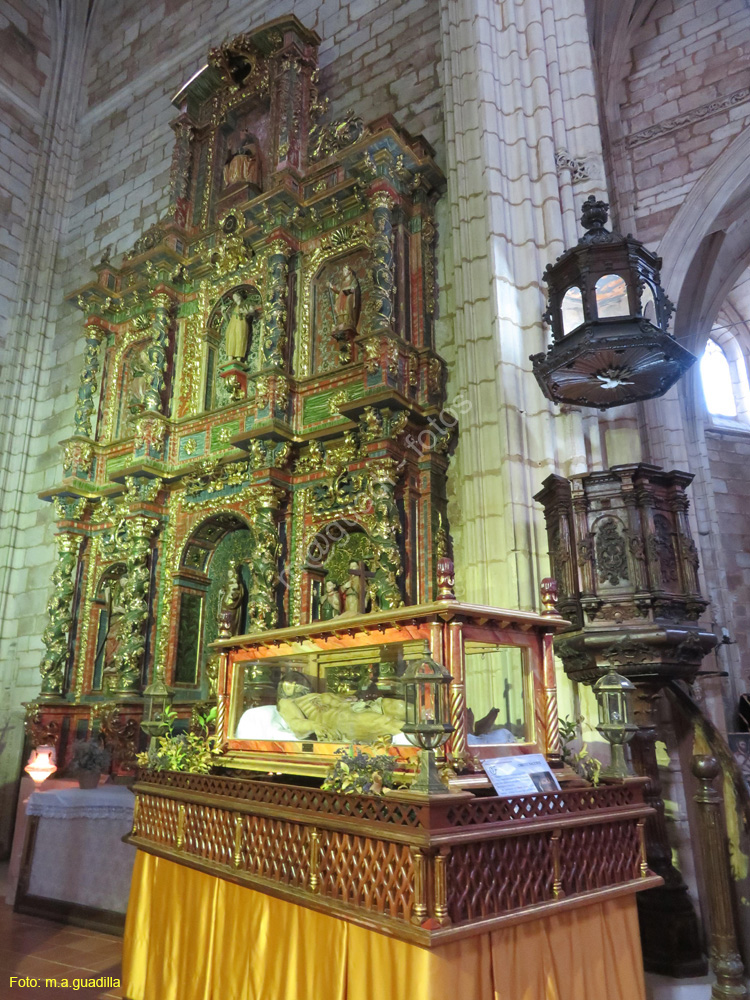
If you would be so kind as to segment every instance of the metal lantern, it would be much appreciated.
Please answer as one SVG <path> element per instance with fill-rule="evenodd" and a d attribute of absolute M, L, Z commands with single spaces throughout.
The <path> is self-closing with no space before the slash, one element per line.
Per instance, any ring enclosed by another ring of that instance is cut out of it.
<path fill-rule="evenodd" d="M 636 688 L 627 678 L 611 669 L 607 674 L 598 680 L 594 686 L 598 704 L 599 724 L 596 728 L 611 745 L 611 765 L 602 772 L 607 776 L 618 778 L 628 777 L 630 773 L 625 760 L 624 746 L 638 730 L 638 726 L 631 721 L 632 717 L 631 700 Z"/>
<path fill-rule="evenodd" d="M 45 781 L 57 769 L 55 759 L 56 759 L 55 748 L 50 745 L 44 745 L 33 749 L 24 770 L 28 773 L 36 785 L 38 785 Z"/>
<path fill-rule="evenodd" d="M 420 765 L 418 775 L 411 787 L 412 792 L 427 794 L 445 794 L 446 787 L 436 768 L 434 750 L 446 742 L 454 727 L 450 723 L 450 699 L 449 686 L 452 679 L 446 668 L 433 659 L 429 650 L 429 643 L 425 641 L 425 651 L 421 657 L 408 661 L 403 677 L 405 705 L 405 723 L 402 730 L 412 744 L 420 748 Z"/>
<path fill-rule="evenodd" d="M 157 672 L 153 680 L 143 691 L 144 703 L 144 712 L 141 724 L 141 729 L 154 740 L 158 737 L 165 735 L 169 729 L 165 720 L 165 713 L 171 704 L 175 692 L 165 684 L 162 670 Z"/>
<path fill-rule="evenodd" d="M 587 230 L 576 246 L 565 251 L 554 264 L 548 265 L 543 277 L 549 288 L 548 308 L 544 317 L 552 331 L 552 344 L 547 353 L 532 355 L 533 371 L 544 394 L 553 401 L 602 409 L 663 395 L 697 359 L 667 332 L 673 307 L 660 284 L 661 260 L 630 235 L 624 237 L 606 229 L 609 205 L 590 196 L 582 206 L 581 224 Z"/>

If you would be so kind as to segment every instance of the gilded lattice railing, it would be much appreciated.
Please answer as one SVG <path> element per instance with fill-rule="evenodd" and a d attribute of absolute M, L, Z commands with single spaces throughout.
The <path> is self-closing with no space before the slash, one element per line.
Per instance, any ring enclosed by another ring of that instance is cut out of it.
<path fill-rule="evenodd" d="M 591 898 L 636 891 L 658 883 L 645 866 L 642 825 L 650 811 L 643 801 L 639 782 L 507 798 L 475 797 L 465 793 L 421 799 L 404 794 L 382 797 L 348 795 L 266 781 L 163 772 L 143 774 L 134 788 L 137 799 L 131 842 L 139 848 L 282 897 L 424 944 L 478 932 L 490 923 L 517 920 L 528 907 L 570 908 Z"/>

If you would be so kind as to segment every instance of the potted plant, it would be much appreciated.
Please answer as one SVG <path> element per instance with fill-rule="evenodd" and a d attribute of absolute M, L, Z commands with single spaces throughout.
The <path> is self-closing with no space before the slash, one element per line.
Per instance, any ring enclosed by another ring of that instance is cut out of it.
<path fill-rule="evenodd" d="M 175 734 L 174 727 L 177 717 L 177 712 L 172 706 L 166 706 L 162 714 L 162 721 L 166 729 L 166 734 L 151 740 L 148 750 L 138 754 L 136 758 L 139 768 L 146 770 L 163 771 L 179 771 L 203 774 L 210 773 L 212 767 L 216 762 L 215 738 L 210 732 L 210 728 L 216 717 L 216 705 L 206 713 L 195 712 L 190 731 L 186 733 Z"/>
<path fill-rule="evenodd" d="M 72 745 L 71 768 L 77 774 L 80 788 L 92 789 L 98 786 L 100 775 L 109 766 L 110 758 L 109 752 L 95 739 L 88 740 L 77 740 Z"/>

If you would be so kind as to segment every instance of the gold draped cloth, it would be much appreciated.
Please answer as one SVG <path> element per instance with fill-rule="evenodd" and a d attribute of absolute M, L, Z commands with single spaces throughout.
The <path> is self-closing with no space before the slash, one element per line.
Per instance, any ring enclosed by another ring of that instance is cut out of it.
<path fill-rule="evenodd" d="M 458 1000 L 644 1000 L 645 995 L 635 896 L 620 897 L 426 949 L 139 851 L 135 861 L 123 950 L 123 990 L 129 1000 Z"/>

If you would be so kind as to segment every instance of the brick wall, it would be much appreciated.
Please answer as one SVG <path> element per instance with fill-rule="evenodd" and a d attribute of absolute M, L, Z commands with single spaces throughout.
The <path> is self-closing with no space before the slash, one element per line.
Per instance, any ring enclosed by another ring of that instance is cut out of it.
<path fill-rule="evenodd" d="M 721 154 L 750 119 L 750 17 L 745 0 L 727 0 L 719 4 L 703 0 L 658 0 L 644 24 L 632 37 L 631 66 L 620 111 L 626 154 L 630 158 L 635 189 L 633 206 L 640 238 L 647 242 L 657 242 L 698 178 Z"/>

